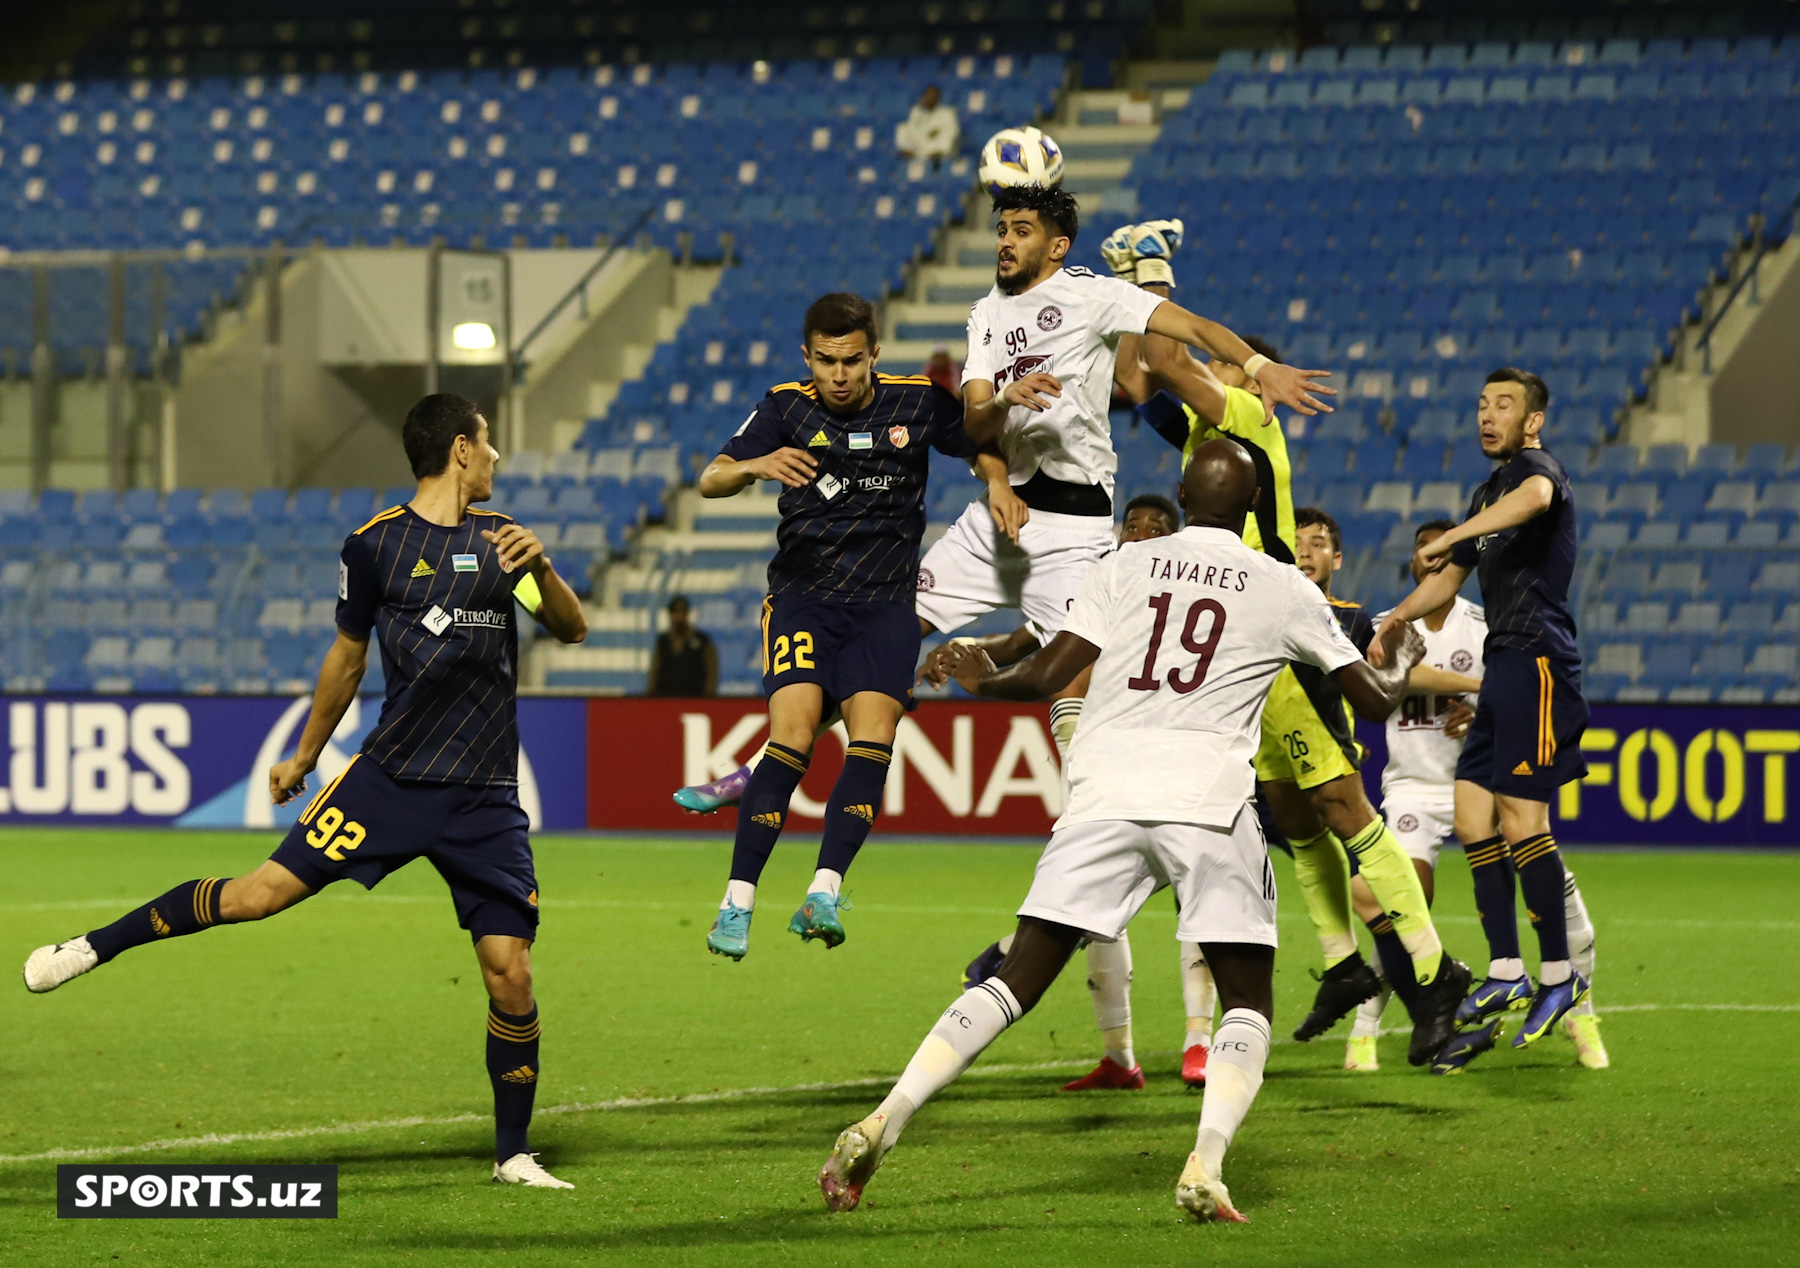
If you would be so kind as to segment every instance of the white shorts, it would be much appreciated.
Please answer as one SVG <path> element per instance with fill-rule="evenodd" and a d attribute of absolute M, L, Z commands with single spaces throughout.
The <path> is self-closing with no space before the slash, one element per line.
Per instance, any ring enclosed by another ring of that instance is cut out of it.
<path fill-rule="evenodd" d="M 1031 509 L 1017 547 L 995 526 L 985 499 L 974 502 L 926 554 L 921 564 L 915 605 L 917 614 L 947 634 L 999 608 L 1017 608 L 1039 643 L 1046 643 L 1060 630 L 1088 570 L 1118 547 L 1111 517 L 1065 515 Z"/>
<path fill-rule="evenodd" d="M 1454 806 L 1452 801 L 1418 799 L 1401 792 L 1383 798 L 1383 813 L 1390 829 L 1411 858 L 1424 862 L 1435 870 L 1442 845 L 1453 837 L 1454 829 Z"/>
<path fill-rule="evenodd" d="M 1040 857 L 1030 891 L 1017 913 L 1076 928 L 1100 941 L 1116 940 L 1148 899 L 1160 888 L 1174 886 L 1178 910 L 1177 939 L 1184 941 L 1278 945 L 1275 879 L 1255 810 L 1246 805 L 1229 832 L 1185 823 L 1099 820 L 1058 827 Z"/>

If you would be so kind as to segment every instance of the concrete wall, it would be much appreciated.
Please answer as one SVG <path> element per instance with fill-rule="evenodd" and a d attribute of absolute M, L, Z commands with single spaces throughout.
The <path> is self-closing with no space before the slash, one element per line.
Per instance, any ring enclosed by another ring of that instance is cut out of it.
<path fill-rule="evenodd" d="M 1716 442 L 1743 444 L 1762 442 L 1792 444 L 1800 441 L 1800 395 L 1793 390 L 1792 369 L 1800 360 L 1800 267 L 1789 267 L 1778 286 L 1764 292 L 1760 310 L 1725 364 L 1717 369 L 1710 386 L 1711 439 Z"/>

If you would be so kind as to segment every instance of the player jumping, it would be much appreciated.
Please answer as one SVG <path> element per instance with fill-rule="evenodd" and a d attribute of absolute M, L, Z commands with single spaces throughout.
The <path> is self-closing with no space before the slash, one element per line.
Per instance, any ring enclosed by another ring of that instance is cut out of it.
<path fill-rule="evenodd" d="M 802 353 L 812 379 L 773 387 L 700 477 L 703 497 L 731 497 L 758 479 L 781 482 L 780 522 L 763 615 L 764 688 L 769 698 L 770 740 L 743 792 L 728 885 L 706 943 L 713 953 L 741 960 L 746 953 L 757 883 L 786 821 L 789 803 L 807 768 L 820 723 L 832 710 L 841 710 L 849 735 L 845 764 L 828 800 L 815 876 L 788 930 L 835 948 L 845 937 L 839 914 L 841 882 L 879 813 L 899 719 L 913 704 L 911 689 L 922 633 L 912 605 L 931 448 L 966 459 L 975 452 L 963 430 L 963 405 L 927 378 L 879 375 L 874 308 L 857 296 L 839 293 L 820 297 L 804 314 Z"/>
<path fill-rule="evenodd" d="M 1226 1009 L 1214 1043 L 1196 1143 L 1177 1184 L 1177 1205 L 1201 1220 L 1240 1220 L 1222 1178 L 1222 1160 L 1261 1083 L 1271 1040 L 1276 897 L 1273 873 L 1250 800 L 1261 705 L 1271 682 L 1289 659 L 1312 663 L 1341 683 L 1359 709 L 1382 717 L 1393 710 L 1419 649 L 1416 633 L 1396 627 L 1385 673 L 1370 667 L 1345 637 L 1317 588 L 1292 569 L 1246 547 L 1238 534 L 1257 497 L 1254 465 L 1240 446 L 1220 440 L 1200 446 L 1183 477 L 1187 527 L 1175 537 L 1125 546 L 1089 574 L 1062 629 L 1042 651 L 1001 672 L 978 650 L 956 648 L 949 654 L 957 681 L 978 695 L 1038 700 L 1094 666 L 1094 700 L 1071 746 L 1069 803 L 1039 861 L 1011 949 L 997 975 L 966 992 L 941 1016 L 882 1105 L 840 1135 L 818 1178 L 826 1203 L 833 1210 L 850 1210 L 913 1114 L 1041 999 L 1083 937 L 1115 939 L 1155 890 L 1173 885 L 1179 902 L 1178 938 L 1201 943 Z"/>
<path fill-rule="evenodd" d="M 1216 361 L 1239 366 L 1260 384 L 1264 398 L 1308 414 L 1327 408 L 1314 394 L 1335 392 L 1312 382 L 1326 372 L 1294 369 L 1257 352 L 1230 330 L 1168 301 L 1166 284 L 1152 290 L 1064 263 L 1079 231 L 1078 204 L 1065 190 L 1032 185 L 1004 189 L 993 201 L 997 222 L 995 286 L 971 308 L 962 391 L 966 432 L 976 445 L 996 444 L 1007 469 L 926 554 L 919 572 L 915 606 L 926 632 L 951 632 L 1000 607 L 1017 608 L 1040 645 L 1057 631 L 1088 568 L 1115 549 L 1112 494 L 1117 457 L 1112 447 L 1108 409 L 1120 341 L 1145 332 L 1206 350 Z M 675 798 L 685 809 L 706 812 L 728 803 L 745 784 L 741 770 L 709 785 L 680 790 Z M 1064 698 L 1052 708 L 1052 734 L 1062 755 L 1081 707 L 1079 698 Z"/>
<path fill-rule="evenodd" d="M 1477 567 L 1488 623 L 1483 676 L 1476 711 L 1455 771 L 1455 827 L 1468 855 L 1479 913 L 1492 955 L 1486 979 L 1460 1006 L 1456 1020 L 1465 1027 L 1436 1057 L 1433 1069 L 1457 1069 L 1494 1043 L 1502 1013 L 1524 1007 L 1527 1015 L 1512 1045 L 1521 1049 L 1546 1035 L 1588 993 L 1588 980 L 1571 965 L 1565 910 L 1566 873 L 1550 826 L 1549 798 L 1556 789 L 1587 772 L 1580 744 L 1589 713 L 1580 689 L 1580 657 L 1568 594 L 1577 552 L 1576 514 L 1566 472 L 1540 442 L 1550 393 L 1541 377 L 1506 366 L 1490 374 L 1477 404 L 1481 449 L 1501 464 L 1474 495 L 1467 519 L 1417 550 L 1425 577 L 1381 622 L 1384 632 L 1443 608 Z M 1521 957 L 1514 908 L 1514 872 L 1539 943 L 1541 962 L 1536 994 Z"/>
<path fill-rule="evenodd" d="M 1383 815 L 1413 861 L 1429 901 L 1432 896 L 1439 849 L 1454 830 L 1454 771 L 1473 711 L 1463 698 L 1479 693 L 1486 620 L 1483 608 L 1460 596 L 1411 623 L 1426 644 L 1421 662 L 1411 670 L 1406 697 L 1386 725 L 1387 761 L 1382 774 Z M 1591 983 L 1595 958 L 1595 933 L 1573 873 L 1565 868 L 1564 907 L 1573 966 Z M 1380 1018 L 1390 990 L 1360 1005 L 1346 1051 L 1345 1069 L 1362 1072 L 1379 1070 L 1377 1047 Z M 1564 1033 L 1575 1043 L 1580 1064 L 1600 1070 L 1609 1064 L 1590 993 L 1563 1020 Z M 1358 917 L 1376 930 L 1387 918 L 1360 876 L 1352 878 L 1352 897 Z M 1415 529 L 1415 551 L 1455 526 L 1450 520 L 1434 520 Z M 1428 572 L 1415 554 L 1410 566 L 1415 583 L 1423 581 Z M 1412 988 L 1405 976 L 1389 980 L 1392 991 L 1403 995 Z"/>
<path fill-rule="evenodd" d="M 387 687 L 380 718 L 356 757 L 313 798 L 270 859 L 245 877 L 189 880 L 107 926 L 31 953 L 23 970 L 30 991 L 47 992 L 139 945 L 275 915 L 345 877 L 370 887 L 417 858 L 428 858 L 449 885 L 460 925 L 470 933 L 488 994 L 486 1060 L 494 1095 L 496 1130 L 494 1181 L 550 1188 L 573 1188 L 545 1171 L 528 1148 L 527 1133 L 539 1076 L 539 1015 L 532 987 L 530 951 L 538 925 L 538 888 L 517 786 L 517 601 L 563 643 L 582 642 L 587 630 L 582 607 L 532 532 L 503 515 L 471 506 L 490 497 L 498 455 L 489 443 L 489 425 L 471 401 L 443 393 L 422 398 L 407 414 L 401 438 L 419 486 L 410 503 L 384 511 L 345 539 L 340 561 L 336 641 L 325 656 L 309 717 L 294 755 L 269 770 L 269 793 L 277 806 L 297 797 L 363 680 L 372 632 L 377 635 Z"/>

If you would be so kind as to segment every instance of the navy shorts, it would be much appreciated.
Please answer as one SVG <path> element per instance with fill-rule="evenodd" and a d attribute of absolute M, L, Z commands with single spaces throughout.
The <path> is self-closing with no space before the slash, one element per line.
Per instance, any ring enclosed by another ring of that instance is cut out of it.
<path fill-rule="evenodd" d="M 535 940 L 538 917 L 537 883 L 528 837 L 528 820 L 512 787 L 406 783 L 393 780 L 373 762 L 360 756 L 316 795 L 271 857 L 314 890 L 346 878 L 371 889 L 389 874 L 419 858 L 427 858 L 449 886 L 460 926 L 476 941 L 491 934 Z"/>
<path fill-rule="evenodd" d="M 1590 714 L 1582 694 L 1579 664 L 1513 650 L 1495 649 L 1486 652 L 1484 674 L 1475 712 L 1456 770 L 1456 779 L 1470 781 L 1493 793 L 1547 803 L 1560 786 L 1586 775 L 1587 767 L 1580 743 Z"/>
<path fill-rule="evenodd" d="M 912 710 L 916 703 L 911 692 L 921 644 L 919 618 L 910 602 L 832 603 L 795 595 L 776 595 L 766 599 L 763 612 L 764 695 L 796 683 L 817 683 L 828 699 L 826 712 L 859 692 L 872 691 L 888 695 Z"/>

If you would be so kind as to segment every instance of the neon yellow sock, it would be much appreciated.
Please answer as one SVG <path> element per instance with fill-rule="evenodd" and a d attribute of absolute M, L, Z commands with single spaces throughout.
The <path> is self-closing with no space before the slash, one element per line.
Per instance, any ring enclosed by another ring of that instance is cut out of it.
<path fill-rule="evenodd" d="M 1359 870 L 1377 901 L 1381 903 L 1412 960 L 1418 983 L 1426 984 L 1435 978 L 1442 958 L 1442 949 L 1416 869 L 1398 840 L 1379 816 L 1343 844 L 1357 858 Z"/>
<path fill-rule="evenodd" d="M 1327 831 L 1308 841 L 1290 841 L 1295 863 L 1295 875 L 1319 938 L 1325 967 L 1329 969 L 1356 951 L 1356 939 L 1353 931 L 1348 858 L 1335 837 Z"/>

